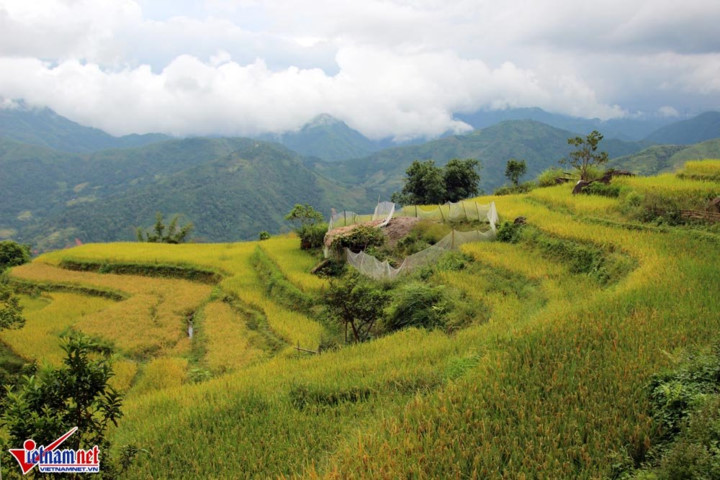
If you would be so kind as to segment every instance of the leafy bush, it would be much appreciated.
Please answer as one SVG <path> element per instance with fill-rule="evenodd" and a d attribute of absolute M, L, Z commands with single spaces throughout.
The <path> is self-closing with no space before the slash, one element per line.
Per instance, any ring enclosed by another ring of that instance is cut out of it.
<path fill-rule="evenodd" d="M 396 246 L 396 250 L 399 255 L 408 256 L 421 251 L 431 246 L 429 242 L 423 238 L 419 232 L 411 232 L 411 233 L 397 242 Z"/>
<path fill-rule="evenodd" d="M 328 223 L 317 223 L 300 226 L 297 231 L 301 241 L 301 249 L 311 249 L 323 247 L 324 238 L 328 228 Z"/>
<path fill-rule="evenodd" d="M 433 286 L 423 283 L 414 281 L 403 285 L 395 291 L 393 302 L 390 308 L 384 325 L 387 331 L 394 331 L 408 327 L 443 328 L 446 324 L 446 315 L 453 307 L 446 297 L 443 287 Z"/>
<path fill-rule="evenodd" d="M 10 267 L 21 265 L 30 261 L 30 251 L 29 247 L 10 240 L 6 240 L 4 241 L 0 241 L 0 272 Z"/>
<path fill-rule="evenodd" d="M 619 197 L 622 189 L 621 185 L 610 184 L 606 184 L 599 182 L 594 182 L 589 185 L 580 192 L 587 195 L 595 195 L 608 197 L 615 198 Z"/>
<path fill-rule="evenodd" d="M 331 248 L 336 251 L 341 252 L 346 248 L 355 253 L 365 250 L 372 246 L 379 247 L 385 244 L 386 238 L 382 231 L 378 228 L 366 225 L 359 225 L 353 229 L 348 234 L 336 237 L 331 244 Z"/>
<path fill-rule="evenodd" d="M 673 479 L 708 478 L 720 478 L 720 344 L 712 352 L 691 355 L 675 369 L 653 376 L 648 386 L 648 398 L 650 402 L 650 410 L 655 426 L 654 448 L 648 452 L 644 468 L 633 472 L 633 478 Z M 632 470 L 632 466 L 625 469 Z"/>
<path fill-rule="evenodd" d="M 684 211 L 705 212 L 710 201 L 720 194 L 720 189 L 710 188 L 679 188 L 671 185 L 660 188 L 639 188 L 632 191 L 626 187 L 621 189 L 619 206 L 621 212 L 631 218 L 644 222 L 653 222 L 659 225 L 681 225 L 695 223 L 703 223 L 707 221 L 701 217 L 694 218 L 690 215 L 684 215 Z"/>
<path fill-rule="evenodd" d="M 662 458 L 658 472 L 658 478 L 679 479 L 711 478 L 716 479 L 720 477 L 720 396 L 712 395 L 700 408 L 689 417 L 686 428 L 673 445 Z"/>
<path fill-rule="evenodd" d="M 708 394 L 720 394 L 720 346 L 717 346 L 714 352 L 702 355 L 694 355 L 688 358 L 685 363 L 675 370 L 656 375 L 649 383 L 649 398 L 654 419 L 660 428 L 662 440 L 668 440 L 680 433 L 682 425 L 685 420 L 697 406 L 705 401 Z"/>
<path fill-rule="evenodd" d="M 499 241 L 509 243 L 517 243 L 520 239 L 520 235 L 522 230 L 523 224 L 517 224 L 505 221 L 498 227 L 496 239 Z"/>
<path fill-rule="evenodd" d="M 326 260 L 314 270 L 314 274 L 320 277 L 327 278 L 338 277 L 342 276 L 345 272 L 347 267 L 347 263 L 343 260 L 339 260 L 332 258 Z"/>
<path fill-rule="evenodd" d="M 264 231 L 259 232 L 258 237 L 259 240 L 262 241 L 270 239 L 271 236 L 269 232 L 262 230 Z"/>
<path fill-rule="evenodd" d="M 14 295 L 12 289 L 0 279 L 0 330 L 11 328 L 20 328 L 24 326 L 25 320 L 21 313 L 23 309 L 19 302 L 19 298 Z"/>
<path fill-rule="evenodd" d="M 26 439 L 33 438 L 39 445 L 51 443 L 61 432 L 65 432 L 74 427 L 78 427 L 78 433 L 67 440 L 66 447 L 76 449 L 81 445 L 97 445 L 105 452 L 110 451 L 110 442 L 106 434 L 111 424 L 117 425 L 117 421 L 121 416 L 122 396 L 110 386 L 109 381 L 113 374 L 110 361 L 111 350 L 107 345 L 82 334 L 72 333 L 62 347 L 66 354 L 61 367 L 45 367 L 36 375 L 24 377 L 20 386 L 8 393 L 3 406 L 2 423 L 8 433 L 12 445 L 21 445 Z M 111 474 L 114 465 L 104 460 L 104 471 Z"/>

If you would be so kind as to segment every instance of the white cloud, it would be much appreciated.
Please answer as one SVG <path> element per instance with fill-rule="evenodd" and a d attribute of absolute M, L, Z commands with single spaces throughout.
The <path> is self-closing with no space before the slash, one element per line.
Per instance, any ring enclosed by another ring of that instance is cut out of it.
<path fill-rule="evenodd" d="M 118 134 L 157 131 L 179 134 L 215 134 L 242 135 L 294 129 L 320 113 L 330 113 L 369 136 L 406 138 L 466 130 L 468 126 L 453 119 L 453 114 L 485 108 L 538 107 L 554 112 L 607 119 L 639 110 L 663 113 L 669 105 L 680 110 L 720 108 L 720 38 L 714 31 L 720 20 L 720 3 L 707 0 L 687 0 L 681 4 L 668 0 L 610 0 L 595 3 L 560 0 L 490 2 L 486 0 L 217 0 L 195 1 L 119 0 L 0 0 L 0 98 L 23 98 L 32 104 L 50 107 L 76 121 Z"/>
<path fill-rule="evenodd" d="M 679 117 L 679 112 L 674 107 L 670 106 L 663 106 L 658 109 L 658 113 L 663 117 Z"/>
<path fill-rule="evenodd" d="M 504 108 L 539 105 L 549 110 L 580 109 L 601 117 L 622 115 L 622 111 L 598 103 L 589 88 L 576 78 L 541 78 L 508 62 L 493 70 L 479 60 L 464 60 L 448 52 L 404 54 L 364 47 L 348 47 L 340 50 L 337 57 L 340 72 L 332 76 L 319 69 L 300 69 L 295 66 L 273 72 L 261 59 L 245 65 L 232 61 L 228 53 L 221 51 L 206 62 L 187 54 L 179 57 L 157 74 L 148 66 L 107 71 L 95 64 L 67 61 L 56 66 L 33 59 L 0 58 L 0 69 L 18 74 L 0 78 L 0 92 L 11 98 L 25 98 L 32 104 L 49 106 L 61 114 L 117 134 L 158 131 L 181 135 L 200 134 L 252 135 L 263 132 L 296 129 L 319 113 L 330 113 L 372 138 L 392 136 L 404 139 L 419 136 L 435 136 L 449 131 L 467 131 L 467 125 L 452 119 L 453 112 L 477 110 L 482 107 Z"/>

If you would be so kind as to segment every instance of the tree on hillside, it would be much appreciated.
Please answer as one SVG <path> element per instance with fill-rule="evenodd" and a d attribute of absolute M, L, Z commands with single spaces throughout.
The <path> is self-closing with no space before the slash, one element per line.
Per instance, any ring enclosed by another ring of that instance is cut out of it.
<path fill-rule="evenodd" d="M 4 271 L 5 269 L 24 264 L 30 261 L 31 255 L 29 246 L 20 244 L 11 240 L 6 240 L 4 241 L 0 241 L 0 272 Z"/>
<path fill-rule="evenodd" d="M 352 272 L 342 279 L 337 281 L 331 281 L 330 286 L 324 298 L 325 305 L 331 318 L 341 323 L 345 329 L 345 340 L 348 341 L 348 328 L 352 333 L 352 339 L 356 342 L 362 342 L 369 338 L 374 327 L 384 314 L 384 310 L 389 300 L 389 294 L 380 286 L 364 278 L 357 272 Z"/>
<path fill-rule="evenodd" d="M 296 204 L 290 212 L 284 218 L 292 224 L 294 230 L 300 238 L 301 242 L 301 249 L 306 249 L 317 248 L 321 246 L 327 229 L 327 224 L 323 223 L 323 215 L 308 204 Z"/>
<path fill-rule="evenodd" d="M 0 330 L 15 328 L 20 328 L 24 326 L 25 320 L 22 314 L 22 308 L 19 303 L 19 299 L 13 294 L 13 290 L 7 282 L 7 277 L 0 277 Z M 28 246 L 19 244 L 13 241 L 8 240 L 0 242 L 0 273 L 12 267 L 22 265 L 30 260 L 30 250 Z"/>
<path fill-rule="evenodd" d="M 405 184 L 401 192 L 393 194 L 391 200 L 397 203 L 404 204 L 436 204 L 443 203 L 446 195 L 446 192 L 442 169 L 436 166 L 434 160 L 428 160 L 423 162 L 419 161 L 414 161 L 406 171 L 406 175 Z"/>
<path fill-rule="evenodd" d="M 512 182 L 514 186 L 518 186 L 520 177 L 522 177 L 526 172 L 526 164 L 524 160 L 519 161 L 515 159 L 510 159 L 507 163 L 505 173 L 506 178 Z"/>
<path fill-rule="evenodd" d="M 479 161 L 475 159 L 467 159 L 463 160 L 457 159 L 453 159 L 448 162 L 444 169 L 443 175 L 445 183 L 446 195 L 445 201 L 455 202 L 478 195 L 478 184 L 480 180 L 480 176 L 476 169 L 479 167 Z"/>
<path fill-rule="evenodd" d="M 394 193 L 391 200 L 402 205 L 417 204 L 423 205 L 444 203 L 448 201 L 456 202 L 460 200 L 477 194 L 480 177 L 477 171 L 480 162 L 474 159 L 453 159 L 443 168 L 436 166 L 434 160 L 420 161 L 414 161 L 406 171 L 405 183 L 401 192 Z"/>
<path fill-rule="evenodd" d="M 306 227 L 319 223 L 323 221 L 323 215 L 308 204 L 296 204 L 293 208 L 285 217 L 285 219 L 292 223 L 296 232 Z"/>
<path fill-rule="evenodd" d="M 0 282 L 0 331 L 5 329 L 16 328 L 20 328 L 24 326 L 25 320 L 22 314 L 22 308 L 17 297 L 13 295 L 13 291 L 7 284 Z"/>
<path fill-rule="evenodd" d="M 595 130 L 583 138 L 578 136 L 567 140 L 568 144 L 574 146 L 575 150 L 570 153 L 568 158 L 564 158 L 559 162 L 564 165 L 569 165 L 579 171 L 580 175 L 580 179 L 585 181 L 590 180 L 588 173 L 589 167 L 593 165 L 601 165 L 607 162 L 609 158 L 607 152 L 597 152 L 599 142 L 604 138 L 602 134 Z"/>
<path fill-rule="evenodd" d="M 33 439 L 37 445 L 46 445 L 74 427 L 79 429 L 63 444 L 63 448 L 86 449 L 98 445 L 103 459 L 102 474 L 112 476 L 113 471 L 112 464 L 107 461 L 110 446 L 106 433 L 110 424 L 117 425 L 117 421 L 121 416 L 122 397 L 108 383 L 113 374 L 110 364 L 110 348 L 82 334 L 73 332 L 63 345 L 65 356 L 61 367 L 45 367 L 34 375 L 25 376 L 18 387 L 9 391 L 3 405 L 1 422 L 9 435 L 10 445 L 23 445 L 24 440 Z"/>
<path fill-rule="evenodd" d="M 178 226 L 179 215 L 175 215 L 167 226 L 163 222 L 163 214 L 159 212 L 156 215 L 156 221 L 152 232 L 144 232 L 139 226 L 136 231 L 138 242 L 178 244 L 187 240 L 194 227 L 191 222 L 180 228 Z"/>

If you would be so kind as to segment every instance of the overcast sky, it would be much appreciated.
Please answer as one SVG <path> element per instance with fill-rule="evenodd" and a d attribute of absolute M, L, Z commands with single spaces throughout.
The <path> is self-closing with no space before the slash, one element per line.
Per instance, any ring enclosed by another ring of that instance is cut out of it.
<path fill-rule="evenodd" d="M 11 106 L 10 99 L 22 99 L 34 106 L 47 106 L 72 120 L 116 134 L 159 132 L 181 135 L 247 135 L 296 129 L 320 113 L 330 113 L 371 138 L 434 136 L 450 131 L 462 132 L 470 127 L 454 119 L 452 114 L 512 107 L 539 107 L 552 112 L 602 119 L 638 115 L 687 115 L 720 108 L 720 0 L 705 0 L 145 0 L 0 0 L 0 99 L 0 105 Z"/>

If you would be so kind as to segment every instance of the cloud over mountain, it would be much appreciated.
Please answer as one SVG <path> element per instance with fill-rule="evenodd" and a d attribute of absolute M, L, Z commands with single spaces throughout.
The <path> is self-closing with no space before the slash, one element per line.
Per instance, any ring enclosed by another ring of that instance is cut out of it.
<path fill-rule="evenodd" d="M 0 98 L 23 98 L 32 105 L 48 106 L 71 119 L 116 134 L 160 132 L 182 135 L 205 134 L 242 135 L 295 130 L 320 113 L 329 113 L 370 137 L 413 138 L 469 129 L 452 114 L 477 110 L 536 106 L 552 112 L 605 119 L 643 112 L 690 112 L 720 107 L 720 43 L 713 29 L 720 19 L 720 7 L 716 2 L 693 0 L 682 3 L 664 1 L 606 2 L 594 6 L 563 0 L 488 2 L 460 0 L 446 2 L 390 0 L 347 1 L 255 1 L 159 2 L 123 0 L 30 1 L 2 0 L 0 10 Z"/>

